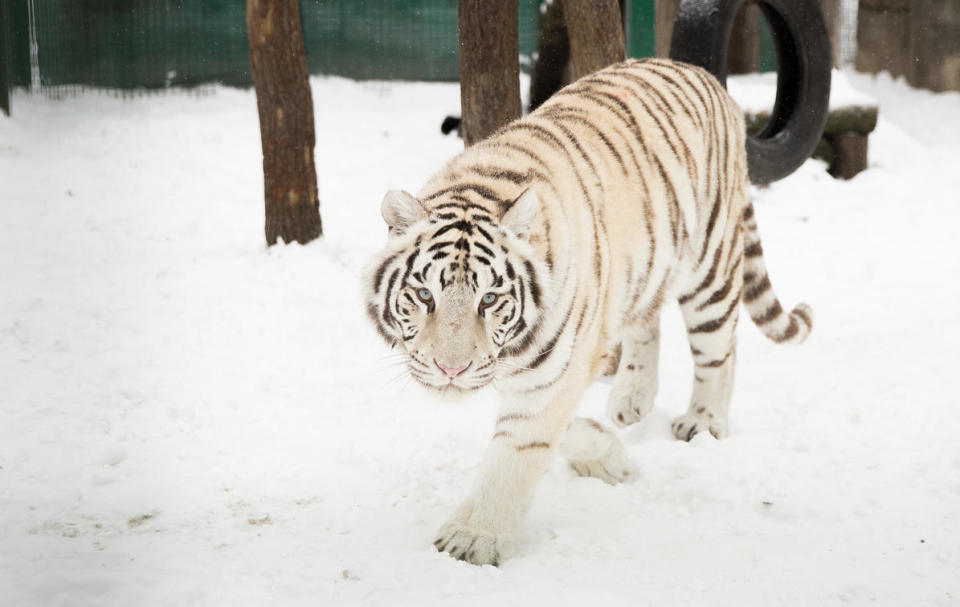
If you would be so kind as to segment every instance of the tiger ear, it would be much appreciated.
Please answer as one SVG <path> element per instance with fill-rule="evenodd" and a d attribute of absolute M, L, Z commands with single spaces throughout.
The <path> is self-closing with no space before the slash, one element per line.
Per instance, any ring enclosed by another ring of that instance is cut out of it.
<path fill-rule="evenodd" d="M 526 238 L 529 234 L 534 219 L 540 208 L 540 203 L 538 195 L 532 188 L 528 188 L 515 200 L 501 218 L 500 222 L 502 226 L 509 229 L 521 238 Z"/>
<path fill-rule="evenodd" d="M 391 190 L 386 193 L 381 205 L 381 215 L 393 233 L 402 234 L 413 224 L 427 217 L 427 213 L 420 201 L 404 190 Z"/>

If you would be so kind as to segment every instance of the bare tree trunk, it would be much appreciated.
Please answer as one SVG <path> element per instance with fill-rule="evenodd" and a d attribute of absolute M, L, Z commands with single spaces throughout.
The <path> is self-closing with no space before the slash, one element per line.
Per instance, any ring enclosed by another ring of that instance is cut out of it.
<path fill-rule="evenodd" d="M 841 22 L 841 0 L 820 0 L 820 4 L 828 34 L 831 46 L 832 56 L 832 62 L 834 67 L 839 67 L 840 55 L 839 51 Z"/>
<path fill-rule="evenodd" d="M 655 0 L 655 52 L 656 56 L 665 58 L 669 57 L 673 26 L 680 0 Z"/>
<path fill-rule="evenodd" d="M 562 0 L 563 12 L 569 35 L 571 54 L 575 79 L 579 78 L 625 59 L 625 46 L 621 13 L 618 0 Z"/>
<path fill-rule="evenodd" d="M 536 59 L 531 69 L 529 110 L 533 111 L 565 84 L 565 74 L 570 55 L 570 47 L 561 4 L 563 0 L 554 0 L 541 12 Z"/>
<path fill-rule="evenodd" d="M 858 4 L 857 48 L 856 70 L 870 72 L 888 71 L 895 77 L 906 75 L 909 69 L 910 51 L 910 0 L 861 0 Z"/>
<path fill-rule="evenodd" d="M 462 130 L 465 145 L 469 146 L 487 137 L 499 127 L 521 116 L 521 105 L 519 87 L 519 49 L 518 0 L 459 0 L 459 33 Z"/>
<path fill-rule="evenodd" d="M 262 144 L 265 200 L 265 235 L 268 246 L 275 244 L 278 237 L 285 241 L 309 242 L 322 234 L 314 159 L 315 138 L 312 99 L 301 27 L 298 0 L 247 0 L 247 18 L 252 74 L 257 100 Z"/>
<path fill-rule="evenodd" d="M 727 74 L 745 74 L 759 71 L 760 65 L 760 14 L 759 7 L 746 2 L 741 8 L 734 21 L 728 51 Z"/>
<path fill-rule="evenodd" d="M 727 70 L 729 74 L 749 73 L 759 71 L 760 61 L 759 27 L 761 15 L 758 7 L 748 0 L 738 13 L 733 25 L 728 52 Z M 673 26 L 680 0 L 656 0 L 655 9 L 655 52 L 657 57 L 669 57 Z"/>
<path fill-rule="evenodd" d="M 960 90 L 960 4 L 955 0 L 860 0 L 858 11 L 858 43 L 856 65 L 858 70 L 873 72 L 888 70 L 895 76 L 904 75 L 910 84 L 936 91 Z"/>

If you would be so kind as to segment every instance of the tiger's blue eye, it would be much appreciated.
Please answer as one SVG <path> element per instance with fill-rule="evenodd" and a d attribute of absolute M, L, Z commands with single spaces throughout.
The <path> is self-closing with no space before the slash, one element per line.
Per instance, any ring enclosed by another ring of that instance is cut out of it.
<path fill-rule="evenodd" d="M 427 288 L 422 288 L 417 291 L 418 296 L 422 301 L 427 302 L 432 300 L 432 294 Z"/>
<path fill-rule="evenodd" d="M 481 303 L 487 306 L 492 305 L 497 299 L 497 294 L 493 293 L 487 293 L 481 298 Z"/>

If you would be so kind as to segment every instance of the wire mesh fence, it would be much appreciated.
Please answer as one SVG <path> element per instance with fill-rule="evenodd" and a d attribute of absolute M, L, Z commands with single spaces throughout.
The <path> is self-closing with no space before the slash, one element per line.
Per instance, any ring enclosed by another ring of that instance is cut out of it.
<path fill-rule="evenodd" d="M 94 88 L 126 95 L 213 83 L 240 86 L 251 85 L 244 0 L 0 0 L 0 7 L 6 6 L 9 35 L 5 35 L 9 83 L 57 97 L 81 89 Z M 309 69 L 314 74 L 340 75 L 358 79 L 390 79 L 456 81 L 459 77 L 457 0 L 299 0 Z M 632 57 L 654 54 L 654 0 L 629 0 L 625 6 L 627 52 Z M 540 12 L 546 0 L 518 0 L 521 67 L 528 68 L 536 46 Z M 842 44 L 855 44 L 856 0 L 844 0 Z M 761 70 L 775 69 L 776 65 L 770 36 L 764 29 L 761 39 Z M 843 48 L 840 56 L 852 61 L 853 51 Z"/>
<path fill-rule="evenodd" d="M 12 27 L 11 78 L 13 85 L 55 94 L 88 87 L 125 91 L 142 89 L 153 90 L 213 82 L 236 86 L 250 86 L 249 53 L 245 20 L 245 3 L 241 0 L 24 0 L 12 2 L 10 19 Z M 457 0 L 300 0 L 304 39 L 311 73 L 339 75 L 362 79 L 458 80 Z M 535 50 L 540 0 L 519 0 L 520 46 L 521 60 Z"/>

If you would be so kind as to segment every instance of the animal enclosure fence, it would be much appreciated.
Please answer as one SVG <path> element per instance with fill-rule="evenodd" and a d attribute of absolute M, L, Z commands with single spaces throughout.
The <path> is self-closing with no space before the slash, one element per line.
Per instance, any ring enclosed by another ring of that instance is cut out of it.
<path fill-rule="evenodd" d="M 158 89 L 215 82 L 236 86 L 251 85 L 244 2 L 236 0 L 24 0 L 10 2 L 11 45 L 10 76 L 13 85 L 56 92 L 78 87 L 122 89 Z M 457 0 L 301 0 L 301 13 L 310 73 L 336 74 L 361 79 L 452 80 L 458 79 Z M 529 57 L 536 45 L 538 0 L 519 0 L 520 54 Z"/>
<path fill-rule="evenodd" d="M 242 0 L 0 0 L 0 6 L 8 8 L 8 34 L 0 33 L 0 39 L 10 46 L 6 61 L 10 85 L 56 94 L 87 87 L 124 90 L 152 90 L 214 82 L 235 86 L 250 86 L 245 4 Z M 310 73 L 340 75 L 357 79 L 383 79 L 456 81 L 459 75 L 457 16 L 457 0 L 299 0 Z M 654 53 L 653 0 L 630 0 L 625 7 L 627 51 L 630 56 L 648 56 Z M 542 0 L 519 0 L 519 35 L 521 68 L 528 68 L 536 46 Z"/>
<path fill-rule="evenodd" d="M 0 0 L 0 84 L 58 95 L 89 87 L 125 91 L 145 91 L 215 82 L 235 86 L 250 86 L 245 4 L 242 0 Z M 457 19 L 457 0 L 300 0 L 309 72 L 363 79 L 390 79 L 456 81 L 459 76 Z M 654 13 L 657 0 L 626 0 L 624 10 L 627 56 L 639 57 L 655 55 Z M 528 68 L 536 48 L 542 0 L 518 0 L 521 69 Z M 844 18 L 841 56 L 851 61 L 854 19 Z M 761 69 L 775 69 L 775 59 L 768 32 L 761 39 Z M 845 15 L 856 15 L 856 0 L 843 0 Z"/>

